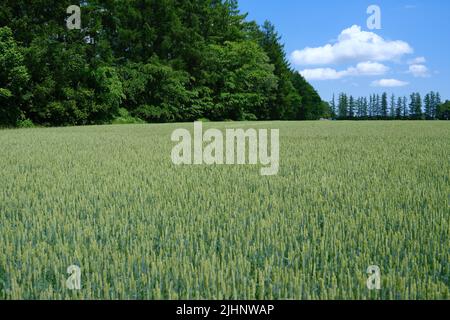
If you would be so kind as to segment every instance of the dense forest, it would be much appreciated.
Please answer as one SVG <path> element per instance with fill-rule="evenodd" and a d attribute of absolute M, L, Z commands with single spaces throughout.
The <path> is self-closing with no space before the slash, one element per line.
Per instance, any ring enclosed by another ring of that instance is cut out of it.
<path fill-rule="evenodd" d="M 401 97 L 397 97 L 393 94 L 389 96 L 387 93 L 370 95 L 370 97 L 361 97 L 355 98 L 342 92 L 336 100 L 335 95 L 329 105 L 334 118 L 345 120 L 343 119 L 353 120 L 434 120 L 438 119 L 443 120 L 450 120 L 450 101 L 442 103 L 440 93 L 431 91 L 422 99 L 420 93 L 412 93 L 408 99 L 406 96 Z"/>
<path fill-rule="evenodd" d="M 46 0 L 2 0 L 0 11 L 0 124 L 4 126 L 27 126 L 36 125 L 53 126 L 139 122 L 178 122 L 202 119 L 217 120 L 311 120 L 330 116 L 330 108 L 307 81 L 290 67 L 280 38 L 271 22 L 260 26 L 248 19 L 238 9 L 237 0 L 90 0 L 86 1 Z M 69 30 L 66 25 L 68 7 L 75 4 L 81 6 L 81 29 Z"/>

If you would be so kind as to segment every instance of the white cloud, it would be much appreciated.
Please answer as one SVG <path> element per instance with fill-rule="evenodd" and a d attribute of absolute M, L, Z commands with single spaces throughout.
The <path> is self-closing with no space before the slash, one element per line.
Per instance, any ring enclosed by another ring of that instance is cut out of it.
<path fill-rule="evenodd" d="M 380 79 L 382 80 L 373 81 L 372 84 L 373 87 L 386 87 L 390 88 L 395 87 L 402 87 L 407 85 L 410 83 L 394 79 Z"/>
<path fill-rule="evenodd" d="M 409 70 L 408 73 L 410 73 L 415 77 L 428 77 L 430 76 L 429 69 L 424 65 L 414 64 L 409 66 Z"/>
<path fill-rule="evenodd" d="M 382 75 L 386 73 L 389 69 L 388 67 L 382 64 L 375 62 L 361 62 L 356 65 L 356 67 L 350 67 L 345 70 L 340 71 L 330 68 L 324 68 L 306 69 L 299 72 L 308 80 L 334 80 L 352 76 L 373 76 Z"/>
<path fill-rule="evenodd" d="M 334 69 L 328 68 L 317 68 L 315 69 L 306 69 L 302 71 L 300 71 L 300 74 L 307 80 L 334 80 L 342 78 L 345 71 L 340 71 L 340 72 Z"/>
<path fill-rule="evenodd" d="M 425 57 L 416 57 L 416 58 L 409 60 L 408 59 L 408 64 L 412 65 L 413 64 L 422 64 L 426 63 L 426 61 Z"/>
<path fill-rule="evenodd" d="M 311 48 L 308 47 L 302 50 L 297 50 L 292 53 L 291 58 L 294 64 L 299 65 L 322 65 L 356 61 L 389 61 L 398 59 L 404 55 L 413 53 L 413 49 L 408 43 L 399 40 L 395 41 L 389 41 L 372 32 L 362 31 L 360 26 L 355 25 L 350 28 L 343 30 L 339 36 L 337 42 L 333 44 L 327 44 L 321 47 Z"/>
<path fill-rule="evenodd" d="M 386 73 L 389 69 L 390 68 L 380 63 L 374 62 L 362 62 L 357 64 L 356 68 L 349 68 L 350 74 L 357 75 L 372 75 L 370 76 L 378 75 L 382 75 Z"/>

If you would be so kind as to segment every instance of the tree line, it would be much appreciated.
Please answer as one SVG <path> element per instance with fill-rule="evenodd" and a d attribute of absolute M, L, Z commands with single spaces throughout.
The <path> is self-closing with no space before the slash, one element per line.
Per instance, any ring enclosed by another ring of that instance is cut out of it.
<path fill-rule="evenodd" d="M 255 22 L 246 20 L 246 15 L 239 12 L 237 0 L 94 0 L 78 1 L 81 11 L 81 30 L 70 30 L 66 27 L 67 7 L 77 3 L 72 0 L 3 0 L 0 10 L 0 124 L 11 126 L 43 125 L 52 126 L 99 124 L 117 121 L 130 122 L 174 122 L 191 121 L 205 118 L 211 120 L 312 120 L 331 116 L 331 110 L 309 83 L 289 65 L 280 37 L 272 24 L 267 22 L 260 26 Z"/>
<path fill-rule="evenodd" d="M 330 104 L 333 116 L 338 119 L 349 120 L 386 120 L 390 119 L 403 120 L 450 120 L 450 101 L 442 102 L 440 93 L 432 91 L 422 98 L 419 92 L 412 93 L 409 97 L 403 96 L 396 97 L 394 94 L 388 95 L 386 92 L 382 94 L 373 94 L 368 97 L 354 97 L 341 92 L 337 98 L 334 94 Z"/>

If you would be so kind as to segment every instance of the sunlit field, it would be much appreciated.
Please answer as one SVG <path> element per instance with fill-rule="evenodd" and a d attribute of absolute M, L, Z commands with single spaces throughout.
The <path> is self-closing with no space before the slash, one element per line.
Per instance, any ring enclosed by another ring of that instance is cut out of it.
<path fill-rule="evenodd" d="M 174 144 L 170 138 L 172 131 L 181 127 L 192 128 L 192 124 L 111 126 L 8 130 L 0 130 L 0 299 L 450 299 L 450 219 L 449 196 L 450 124 L 442 122 L 322 122 L 206 123 L 205 128 L 280 128 L 280 167 L 278 176 L 260 176 L 260 166 L 174 166 L 170 157 Z M 81 267 L 81 290 L 72 291 L 66 287 L 67 269 L 71 264 Z M 367 268 L 372 265 L 379 266 L 381 273 L 381 290 L 369 290 Z"/>

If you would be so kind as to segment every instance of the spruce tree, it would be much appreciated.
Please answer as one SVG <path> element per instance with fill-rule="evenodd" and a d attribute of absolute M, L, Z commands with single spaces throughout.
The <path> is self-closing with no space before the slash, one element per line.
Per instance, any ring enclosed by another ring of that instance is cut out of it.
<path fill-rule="evenodd" d="M 402 118 L 403 114 L 402 109 L 403 111 L 403 109 L 402 105 L 403 101 L 401 97 L 398 97 L 396 107 L 395 114 L 395 118 L 398 120 Z"/>
<path fill-rule="evenodd" d="M 393 120 L 396 116 L 396 114 L 395 110 L 396 106 L 395 99 L 395 95 L 393 94 L 391 95 L 390 106 L 390 110 L 389 115 Z"/>
<path fill-rule="evenodd" d="M 426 94 L 426 95 L 424 99 L 424 103 L 425 113 L 426 119 L 432 119 L 433 115 L 432 114 L 432 110 L 434 103 L 435 99 L 433 91 L 432 93 Z"/>
<path fill-rule="evenodd" d="M 381 116 L 383 119 L 387 119 L 388 115 L 388 101 L 387 94 L 385 91 L 382 95 L 381 102 Z"/>
<path fill-rule="evenodd" d="M 404 119 L 407 119 L 409 116 L 408 109 L 407 105 L 408 107 L 408 101 L 406 96 L 404 96 L 402 100 L 402 115 Z"/>
<path fill-rule="evenodd" d="M 338 107 L 339 111 L 339 118 L 342 119 L 347 119 L 348 115 L 348 99 L 346 94 L 345 93 L 341 93 L 339 97 L 339 103 Z"/>
<path fill-rule="evenodd" d="M 355 115 L 355 101 L 353 96 L 351 94 L 349 98 L 348 111 L 348 117 L 351 119 L 353 119 Z"/>

